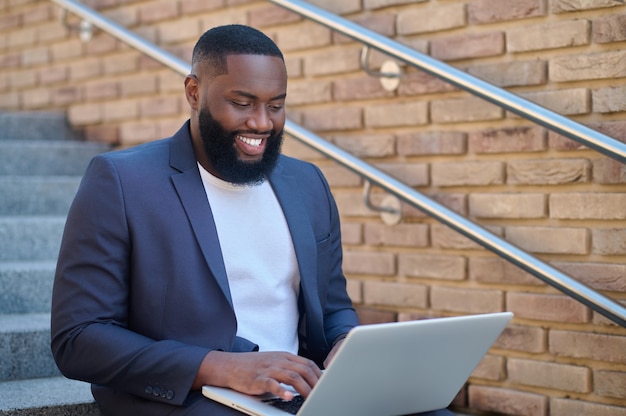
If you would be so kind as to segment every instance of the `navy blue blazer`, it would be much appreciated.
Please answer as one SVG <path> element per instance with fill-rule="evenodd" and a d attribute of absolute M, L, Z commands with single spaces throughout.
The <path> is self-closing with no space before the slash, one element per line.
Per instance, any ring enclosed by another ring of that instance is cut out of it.
<path fill-rule="evenodd" d="M 189 401 L 188 393 L 204 355 L 214 349 L 239 352 L 256 350 L 253 341 L 235 337 L 237 325 L 216 229 L 199 173 L 187 122 L 173 137 L 97 156 L 90 162 L 68 215 L 59 256 L 53 293 L 51 326 L 53 355 L 61 371 L 68 377 L 91 382 L 97 402 L 112 411 L 123 402 L 136 402 L 150 404 L 186 405 Z M 338 212 L 328 185 L 319 169 L 311 164 L 281 155 L 270 177 L 270 182 L 282 208 L 291 233 L 301 277 L 299 338 L 301 354 L 319 363 L 323 361 L 336 338 L 359 323 L 346 290 L 346 282 L 342 270 L 342 253 Z M 135 414 L 143 414 L 140 407 L 136 407 Z"/>

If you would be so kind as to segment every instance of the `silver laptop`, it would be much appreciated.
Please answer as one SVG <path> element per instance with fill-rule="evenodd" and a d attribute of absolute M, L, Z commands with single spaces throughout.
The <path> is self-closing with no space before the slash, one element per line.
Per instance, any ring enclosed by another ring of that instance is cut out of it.
<path fill-rule="evenodd" d="M 331 363 L 297 412 L 297 416 L 398 416 L 447 408 L 478 364 L 513 316 L 510 312 L 357 326 L 349 333 Z M 204 385 L 203 394 L 209 398 L 252 416 L 287 416 L 289 412 L 271 405 L 273 401 L 282 401 L 269 395 L 251 396 L 228 389 Z"/>

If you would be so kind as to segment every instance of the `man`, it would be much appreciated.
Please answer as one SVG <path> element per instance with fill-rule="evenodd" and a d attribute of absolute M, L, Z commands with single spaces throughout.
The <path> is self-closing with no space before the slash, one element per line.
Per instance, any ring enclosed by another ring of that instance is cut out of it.
<path fill-rule="evenodd" d="M 52 352 L 61 371 L 68 377 L 88 381 L 103 415 L 206 415 L 214 416 L 239 414 L 201 396 L 200 387 L 206 384 L 222 386 L 253 394 L 271 392 L 288 400 L 294 396 L 280 384 L 291 384 L 300 394 L 307 396 L 348 331 L 359 323 L 347 292 L 341 267 L 342 255 L 338 213 L 326 180 L 314 165 L 280 155 L 285 113 L 287 77 L 283 56 L 274 42 L 257 30 L 238 24 L 209 29 L 193 48 L 192 72 L 185 80 L 185 91 L 192 117 L 173 137 L 95 157 L 87 170 L 68 215 L 55 277 L 52 310 Z"/>

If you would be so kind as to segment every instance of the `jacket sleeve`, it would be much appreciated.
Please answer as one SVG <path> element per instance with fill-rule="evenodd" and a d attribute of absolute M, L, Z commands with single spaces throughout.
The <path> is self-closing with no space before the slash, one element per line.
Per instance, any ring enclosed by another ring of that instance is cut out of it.
<path fill-rule="evenodd" d="M 125 211 L 125 198 L 118 174 L 112 161 L 106 155 L 94 158 L 86 171 L 68 216 L 59 255 L 52 297 L 51 332 L 51 348 L 57 364 L 65 376 L 107 386 L 142 397 L 174 404 L 182 404 L 190 388 L 202 360 L 209 349 L 170 340 L 155 340 L 129 330 L 128 304 L 131 287 L 129 258 L 133 249 Z"/>

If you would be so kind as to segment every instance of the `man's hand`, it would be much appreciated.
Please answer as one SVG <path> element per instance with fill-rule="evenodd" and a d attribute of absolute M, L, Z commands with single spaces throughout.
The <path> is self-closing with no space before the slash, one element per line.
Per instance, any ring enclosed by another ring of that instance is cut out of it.
<path fill-rule="evenodd" d="M 198 389 L 205 385 L 211 385 L 230 388 L 248 394 L 261 394 L 269 392 L 285 400 L 291 400 L 294 396 L 293 392 L 283 387 L 281 383 L 289 385 L 306 398 L 322 374 L 318 366 L 311 360 L 285 352 L 265 352 L 231 353 L 220 351 L 211 351 L 205 356 L 193 385 L 193 389 Z"/>

